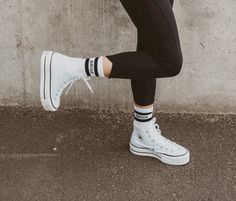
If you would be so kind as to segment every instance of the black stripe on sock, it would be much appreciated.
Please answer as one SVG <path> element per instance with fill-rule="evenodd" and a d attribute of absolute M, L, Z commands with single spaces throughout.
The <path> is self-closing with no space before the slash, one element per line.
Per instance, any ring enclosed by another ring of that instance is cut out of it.
<path fill-rule="evenodd" d="M 139 112 L 135 110 L 134 111 L 134 112 L 140 115 L 148 115 L 152 113 L 153 112 L 143 113 Z"/>
<path fill-rule="evenodd" d="M 98 57 L 96 57 L 95 60 L 94 67 L 95 75 L 98 77 L 99 76 L 98 71 L 98 65 L 97 67 L 98 63 Z"/>
<path fill-rule="evenodd" d="M 151 120 L 154 116 L 150 117 L 152 118 L 142 120 L 135 117 L 134 116 L 135 120 L 136 120 L 140 122 L 147 122 Z"/>
<path fill-rule="evenodd" d="M 87 76 L 91 76 L 89 72 L 89 58 L 87 58 L 85 62 L 85 69 Z"/>

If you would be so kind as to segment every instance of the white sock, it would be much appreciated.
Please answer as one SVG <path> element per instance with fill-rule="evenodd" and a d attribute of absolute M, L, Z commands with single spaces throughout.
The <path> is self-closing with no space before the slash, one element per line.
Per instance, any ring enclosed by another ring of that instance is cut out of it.
<path fill-rule="evenodd" d="M 150 121 L 152 120 L 154 116 L 153 115 L 153 104 L 151 107 L 147 108 L 143 108 L 137 107 L 134 103 L 133 107 L 134 105 L 134 117 L 137 124 L 141 126 L 145 126 L 149 125 Z"/>
<path fill-rule="evenodd" d="M 104 77 L 105 77 L 104 71 L 103 68 L 103 56 L 99 56 L 101 57 L 97 57 L 85 58 L 84 60 L 85 64 L 84 62 L 85 73 L 86 71 L 87 76 Z"/>

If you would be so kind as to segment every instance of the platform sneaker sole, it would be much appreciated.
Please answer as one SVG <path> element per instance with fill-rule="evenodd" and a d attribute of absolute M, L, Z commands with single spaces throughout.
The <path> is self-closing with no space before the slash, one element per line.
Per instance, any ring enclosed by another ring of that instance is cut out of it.
<path fill-rule="evenodd" d="M 56 108 L 53 104 L 51 96 L 51 72 L 52 74 L 51 69 L 52 59 L 54 52 L 52 51 L 44 51 L 41 56 L 40 67 L 41 71 L 40 88 L 40 99 L 43 106 L 45 110 L 50 111 L 55 111 L 59 108 Z"/>
<path fill-rule="evenodd" d="M 184 165 L 188 163 L 190 159 L 190 155 L 188 150 L 185 154 L 178 156 L 171 156 L 166 154 L 160 153 L 153 153 L 153 151 L 149 149 L 137 147 L 130 143 L 129 145 L 130 147 L 130 151 L 134 154 L 140 156 L 144 156 L 153 157 L 157 159 L 166 164 L 171 165 Z"/>

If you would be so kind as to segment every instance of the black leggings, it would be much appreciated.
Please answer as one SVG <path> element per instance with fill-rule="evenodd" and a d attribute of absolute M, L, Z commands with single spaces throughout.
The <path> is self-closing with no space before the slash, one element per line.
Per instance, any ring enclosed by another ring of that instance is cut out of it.
<path fill-rule="evenodd" d="M 138 42 L 137 43 L 137 51 L 129 51 L 105 56 L 113 63 L 111 72 L 108 78 L 116 78 L 131 79 L 131 86 L 135 103 L 142 106 L 153 104 L 155 99 L 156 82 L 156 78 L 159 78 L 176 76 L 181 70 L 183 61 L 181 49 L 178 32 L 174 15 L 172 8 L 173 4 L 173 0 L 120 0 L 123 6 L 127 12 L 137 29 Z"/>

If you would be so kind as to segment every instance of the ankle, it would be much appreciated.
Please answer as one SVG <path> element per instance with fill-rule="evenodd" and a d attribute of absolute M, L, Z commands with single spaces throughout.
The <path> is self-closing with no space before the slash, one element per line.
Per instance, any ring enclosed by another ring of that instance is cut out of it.
<path fill-rule="evenodd" d="M 134 105 L 139 108 L 153 108 L 153 105 L 155 104 L 152 104 L 144 106 L 138 105 L 138 104 L 134 102 Z"/>
<path fill-rule="evenodd" d="M 84 61 L 84 69 L 85 71 L 87 76 L 101 77 L 105 77 L 103 66 L 103 56 L 99 56 L 101 57 L 97 57 L 85 58 Z"/>
<path fill-rule="evenodd" d="M 109 76 L 111 72 L 113 63 L 106 57 L 103 57 L 103 69 L 105 77 L 109 77 Z"/>
<path fill-rule="evenodd" d="M 135 105 L 138 105 L 134 103 L 133 108 L 134 106 L 134 119 L 141 124 L 143 123 L 143 126 L 145 123 L 145 125 L 149 124 L 153 117 L 153 105 L 150 105 L 146 107 L 140 107 Z"/>

